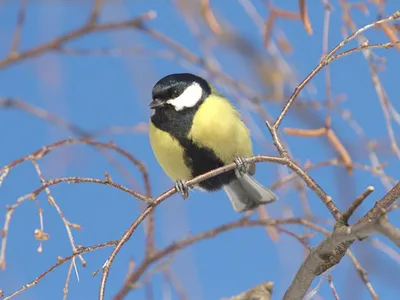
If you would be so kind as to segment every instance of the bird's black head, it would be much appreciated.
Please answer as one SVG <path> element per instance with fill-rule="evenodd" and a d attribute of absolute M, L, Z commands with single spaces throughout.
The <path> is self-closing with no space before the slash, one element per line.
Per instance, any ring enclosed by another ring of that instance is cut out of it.
<path fill-rule="evenodd" d="M 167 107 L 172 107 L 177 111 L 194 107 L 203 101 L 211 93 L 211 89 L 208 83 L 201 77 L 188 73 L 179 73 L 173 74 L 164 77 L 157 82 L 153 88 L 152 93 L 152 101 L 149 106 L 152 109 Z"/>

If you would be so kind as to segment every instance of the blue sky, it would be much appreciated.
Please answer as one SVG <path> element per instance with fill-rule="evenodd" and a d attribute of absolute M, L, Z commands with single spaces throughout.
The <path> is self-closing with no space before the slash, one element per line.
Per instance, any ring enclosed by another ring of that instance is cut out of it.
<path fill-rule="evenodd" d="M 12 65 L 0 71 L 0 97 L 14 97 L 46 110 L 88 130 L 97 130 L 116 125 L 127 127 L 148 122 L 151 88 L 158 79 L 170 73 L 188 71 L 210 76 L 197 66 L 179 59 L 166 59 L 157 54 L 170 49 L 141 32 L 132 29 L 116 32 L 95 33 L 69 43 L 69 47 L 77 49 L 94 49 L 107 48 L 130 49 L 140 47 L 147 50 L 143 54 L 122 56 L 47 54 Z M 245 228 L 231 231 L 211 240 L 205 240 L 174 255 L 172 269 L 183 285 L 190 299 L 217 299 L 237 294 L 261 282 L 270 280 L 275 282 L 274 300 L 281 298 L 302 260 L 304 248 L 291 238 L 281 233 L 279 242 L 274 243 L 262 228 Z M 7 269 L 0 272 L 0 287 L 7 295 L 33 279 L 57 261 L 57 256 L 68 256 L 71 252 L 65 229 L 57 213 L 42 194 L 38 200 L 44 212 L 45 231 L 51 236 L 44 244 L 43 254 L 37 253 L 38 242 L 34 238 L 34 230 L 40 226 L 34 201 L 23 202 L 14 215 L 10 226 L 7 252 Z M 99 185 L 75 185 L 61 184 L 50 190 L 69 221 L 82 225 L 82 230 L 73 232 L 77 244 L 86 246 L 119 238 L 143 208 L 140 202 L 112 188 Z M 368 65 L 361 54 L 353 54 L 331 64 L 333 97 L 346 93 L 346 100 L 339 107 L 350 111 L 370 139 L 379 141 L 378 158 L 387 162 L 386 173 L 397 178 L 398 161 L 390 151 L 384 117 L 369 74 Z M 156 241 L 159 248 L 188 236 L 240 218 L 232 209 L 224 192 L 209 194 L 193 192 L 188 202 L 175 195 L 156 209 Z M 77 137 L 72 133 L 21 111 L 2 108 L 0 112 L 0 167 L 43 146 L 68 137 Z M 36 1 L 29 2 L 20 49 L 29 49 L 80 26 L 85 22 L 91 8 L 91 1 Z M 158 17 L 146 23 L 201 57 L 206 54 L 171 1 L 141 1 L 114 1 L 103 9 L 100 22 L 126 19 L 154 9 Z M 109 172 L 114 180 L 128 186 L 127 180 L 100 154 L 87 146 L 75 145 L 60 149 L 40 161 L 45 178 L 72 176 L 104 178 L 104 172 Z M 308 9 L 314 32 L 312 36 L 308 35 L 299 21 L 278 20 L 277 24 L 294 48 L 294 53 L 284 56 L 295 73 L 297 82 L 308 74 L 318 63 L 322 53 L 323 7 L 319 0 Z M 342 169 L 327 167 L 310 173 L 343 210 L 367 185 L 373 185 L 377 190 L 363 205 L 357 215 L 361 217 L 386 191 L 378 177 L 358 169 L 349 177 Z M 396 280 L 399 270 L 399 258 L 393 259 L 375 248 L 371 242 L 366 241 L 353 247 L 360 261 L 368 272 L 371 282 L 382 299 L 395 299 Z M 149 170 L 153 193 L 157 195 L 173 186 L 156 162 L 145 132 L 103 135 L 98 139 L 106 142 L 111 140 L 145 163 Z M 266 57 L 258 28 L 244 11 L 240 1 L 233 1 L 228 5 L 219 1 L 211 1 L 221 23 L 230 25 Z M 0 206 L 11 205 L 19 197 L 40 186 L 40 181 L 32 164 L 28 162 L 12 170 L 0 188 Z M 85 255 L 88 265 L 85 269 L 79 266 L 80 282 L 72 275 L 69 290 L 69 299 L 94 299 L 97 295 L 100 276 L 92 278 L 91 273 L 103 264 L 111 249 L 103 249 Z M 126 274 L 130 257 L 139 262 L 143 257 L 144 229 L 141 225 L 113 263 L 107 288 L 108 299 L 119 290 Z M 242 58 L 226 47 L 216 46 L 213 52 L 225 73 L 252 88 L 255 94 L 267 93 L 267 89 L 254 80 L 254 72 Z M 301 163 L 322 161 L 336 155 L 323 138 L 308 139 L 283 135 L 296 159 Z M 369 295 L 346 257 L 331 273 L 339 294 L 345 299 L 355 295 L 360 299 L 368 299 Z M 68 267 L 64 265 L 38 284 L 15 299 L 60 299 Z M 399 58 L 397 49 L 377 50 L 376 54 L 387 59 L 386 68 L 379 75 L 394 106 L 399 110 L 397 101 Z M 5 57 L 9 51 L 19 2 L 7 0 L 0 3 L 0 57 Z M 279 201 L 267 208 L 273 218 L 304 215 L 297 192 L 291 184 L 278 191 Z M 333 127 L 357 163 L 370 164 L 367 153 L 354 132 L 336 112 L 333 116 Z M 255 153 L 274 154 L 270 136 L 258 114 L 247 110 L 243 112 L 255 138 Z M 282 127 L 313 128 L 323 126 L 324 112 L 291 110 Z M 341 10 L 337 1 L 331 1 L 335 9 L 330 18 L 329 49 L 342 40 Z M 301 96 L 321 101 L 325 100 L 325 77 L 322 71 Z M 274 183 L 285 169 L 263 164 L 258 167 L 257 177 L 265 186 Z M 313 193 L 307 189 L 307 194 L 313 213 L 321 217 L 329 217 L 327 210 Z M 155 299 L 162 299 L 166 288 L 161 275 L 157 274 L 152 281 Z M 247 106 L 238 101 L 244 97 L 216 81 L 217 86 L 239 107 Z M 370 4 L 370 17 L 354 11 L 354 19 L 359 26 L 375 20 L 376 12 Z M 139 185 L 144 186 L 137 170 L 123 159 L 112 154 L 132 175 Z M 373 43 L 386 42 L 387 38 L 377 30 L 370 30 L 366 35 Z M 326 280 L 321 284 L 320 295 L 325 299 L 333 299 Z M 268 102 L 265 107 L 272 116 L 278 116 L 281 105 Z M 146 290 L 142 288 L 128 295 L 127 299 L 143 299 Z M 286 1 L 279 6 L 293 11 L 297 10 L 297 1 Z M 253 2 L 264 19 L 267 13 L 260 0 Z M 303 228 L 292 226 L 287 228 L 299 234 L 305 233 Z M 398 8 L 391 2 L 386 7 L 387 14 Z M 389 218 L 400 227 L 396 212 Z M 310 241 L 314 246 L 322 237 L 318 235 Z M 210 33 L 200 24 L 202 34 Z M 288 93 L 295 87 L 289 85 L 285 87 Z M 393 248 L 391 242 L 378 238 Z M 178 299 L 174 290 L 171 299 Z M 5 209 L 0 221 L 4 221 Z M 399 127 L 394 123 L 397 134 Z"/>

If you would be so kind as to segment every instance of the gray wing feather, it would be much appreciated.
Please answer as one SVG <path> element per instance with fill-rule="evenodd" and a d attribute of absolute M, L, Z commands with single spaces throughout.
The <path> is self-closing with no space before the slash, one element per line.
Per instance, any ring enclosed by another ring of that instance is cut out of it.
<path fill-rule="evenodd" d="M 250 176 L 244 173 L 241 177 L 234 181 L 224 187 L 224 189 L 229 198 L 234 210 L 237 212 L 241 212 L 254 209 L 260 205 L 268 204 L 277 200 L 277 196 L 271 191 L 263 186 Z"/>

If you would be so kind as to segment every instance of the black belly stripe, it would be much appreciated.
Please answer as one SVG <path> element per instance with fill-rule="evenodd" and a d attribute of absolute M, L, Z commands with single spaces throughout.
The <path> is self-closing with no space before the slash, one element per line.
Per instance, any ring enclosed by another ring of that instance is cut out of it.
<path fill-rule="evenodd" d="M 193 178 L 194 177 L 201 175 L 219 167 L 224 166 L 224 164 L 215 154 L 211 149 L 204 148 L 200 147 L 195 144 L 190 140 L 186 138 L 182 139 L 182 138 L 178 140 L 185 150 L 185 163 L 191 170 Z M 229 171 L 224 173 L 205 180 L 200 183 L 199 186 L 204 189 L 209 191 L 213 191 L 221 189 L 225 185 L 231 182 L 236 179 L 235 171 Z"/>
<path fill-rule="evenodd" d="M 178 112 L 171 107 L 166 107 L 162 109 L 156 109 L 155 113 L 152 117 L 151 120 L 156 127 L 161 130 L 167 132 L 172 136 L 178 140 L 184 149 L 185 153 L 184 158 L 186 166 L 190 169 L 193 177 L 195 177 L 208 172 L 224 165 L 224 164 L 215 154 L 211 149 L 201 147 L 195 144 L 189 139 L 187 137 L 190 131 L 193 120 L 197 107 L 185 109 L 186 110 Z M 214 191 L 222 188 L 222 186 L 229 183 L 237 178 L 233 170 L 224 173 L 203 181 L 198 185 L 202 188 L 209 191 Z"/>

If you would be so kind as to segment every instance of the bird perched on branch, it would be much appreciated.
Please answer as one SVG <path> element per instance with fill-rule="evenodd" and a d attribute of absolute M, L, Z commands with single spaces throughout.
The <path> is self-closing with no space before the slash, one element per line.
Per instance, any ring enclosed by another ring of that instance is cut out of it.
<path fill-rule="evenodd" d="M 255 172 L 255 163 L 249 164 L 243 159 L 253 155 L 252 144 L 248 128 L 242 121 L 239 114 L 227 99 L 217 92 L 207 81 L 200 77 L 189 73 L 182 73 L 169 75 L 157 81 L 152 91 L 152 101 L 149 106 L 153 111 L 150 122 L 149 131 L 150 142 L 157 160 L 167 175 L 175 182 L 177 189 L 185 199 L 188 195 L 188 188 L 186 181 L 219 167 L 235 162 L 237 166 L 236 169 L 209 178 L 199 183 L 197 187 L 210 192 L 222 189 L 226 192 L 235 211 L 240 212 L 253 209 L 260 205 L 271 203 L 277 199 L 276 195 L 251 177 Z"/>

